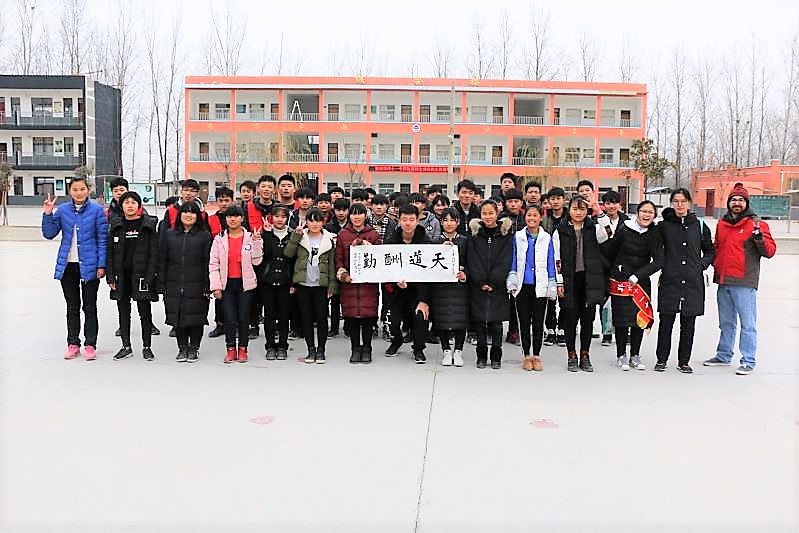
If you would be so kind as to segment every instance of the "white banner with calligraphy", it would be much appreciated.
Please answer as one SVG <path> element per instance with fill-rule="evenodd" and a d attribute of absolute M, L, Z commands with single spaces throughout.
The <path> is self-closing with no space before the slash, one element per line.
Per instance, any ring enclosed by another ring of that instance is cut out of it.
<path fill-rule="evenodd" d="M 458 247 L 452 245 L 414 244 L 397 244 L 395 245 L 370 245 L 350 247 L 350 275 L 354 283 L 375 283 L 404 281 L 409 282 L 455 282 L 459 267 Z"/>

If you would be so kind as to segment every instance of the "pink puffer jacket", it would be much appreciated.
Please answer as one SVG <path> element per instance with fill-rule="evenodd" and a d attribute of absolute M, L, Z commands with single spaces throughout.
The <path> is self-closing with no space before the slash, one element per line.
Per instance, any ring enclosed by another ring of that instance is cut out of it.
<path fill-rule="evenodd" d="M 223 232 L 215 237 L 212 245 L 209 264 L 210 286 L 211 291 L 225 289 L 228 277 L 228 239 L 227 232 Z M 242 280 L 244 290 L 251 290 L 257 288 L 257 276 L 253 267 L 261 263 L 263 256 L 263 240 L 253 240 L 251 233 L 245 230 L 242 246 Z"/>

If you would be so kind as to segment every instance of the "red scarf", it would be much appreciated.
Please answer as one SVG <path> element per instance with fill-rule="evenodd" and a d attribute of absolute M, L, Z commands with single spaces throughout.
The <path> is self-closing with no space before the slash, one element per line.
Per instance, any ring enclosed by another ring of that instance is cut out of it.
<path fill-rule="evenodd" d="M 649 295 L 646 292 L 639 284 L 627 281 L 621 282 L 611 278 L 610 281 L 610 295 L 631 297 L 634 303 L 639 310 L 636 316 L 636 322 L 641 329 L 650 329 L 654 323 L 654 315 Z"/>

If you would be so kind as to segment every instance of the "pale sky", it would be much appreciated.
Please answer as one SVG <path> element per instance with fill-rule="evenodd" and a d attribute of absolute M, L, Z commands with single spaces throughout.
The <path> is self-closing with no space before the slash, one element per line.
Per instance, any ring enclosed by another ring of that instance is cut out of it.
<path fill-rule="evenodd" d="M 520 46 L 527 35 L 526 27 L 532 2 L 521 0 L 488 1 L 484 0 L 405 0 L 401 2 L 370 2 L 349 0 L 289 2 L 270 0 L 230 0 L 231 4 L 247 22 L 246 62 L 241 74 L 257 74 L 261 63 L 274 53 L 282 31 L 290 70 L 302 56 L 300 74 L 324 74 L 330 71 L 330 47 L 335 46 L 343 51 L 352 47 L 362 38 L 371 44 L 378 64 L 389 74 L 407 74 L 413 57 L 417 57 L 422 76 L 428 68 L 430 44 L 434 35 L 443 34 L 453 43 L 458 56 L 454 62 L 456 73 L 463 71 L 465 49 L 470 41 L 471 24 L 474 13 L 479 13 L 488 30 L 496 30 L 503 9 L 511 13 L 515 43 Z M 649 65 L 678 45 L 688 54 L 703 49 L 709 56 L 720 55 L 735 46 L 748 51 L 752 34 L 761 42 L 766 57 L 775 56 L 781 43 L 799 28 L 799 2 L 788 0 L 761 0 L 756 2 L 735 0 L 675 0 L 646 2 L 578 0 L 546 0 L 537 4 L 548 6 L 551 16 L 552 36 L 557 46 L 574 57 L 577 34 L 586 29 L 598 39 L 604 51 L 600 78 L 611 80 L 617 77 L 619 50 L 626 34 L 637 50 L 640 81 L 647 81 Z M 218 18 L 226 1 L 148 0 L 161 13 L 180 10 L 183 27 L 187 73 L 202 73 L 202 50 L 213 3 Z M 88 0 L 98 22 L 108 15 L 108 0 Z"/>

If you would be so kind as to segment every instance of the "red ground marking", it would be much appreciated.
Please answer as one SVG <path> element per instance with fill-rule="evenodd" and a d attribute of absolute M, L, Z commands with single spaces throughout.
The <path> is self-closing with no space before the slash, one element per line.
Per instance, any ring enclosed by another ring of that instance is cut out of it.
<path fill-rule="evenodd" d="M 249 421 L 252 423 L 261 425 L 265 425 L 273 423 L 274 419 L 274 417 L 269 415 L 263 415 L 265 416 L 260 416 L 252 418 Z"/>
<path fill-rule="evenodd" d="M 529 422 L 529 425 L 536 428 L 543 429 L 554 429 L 559 428 L 559 424 L 549 419 L 540 419 Z"/>

